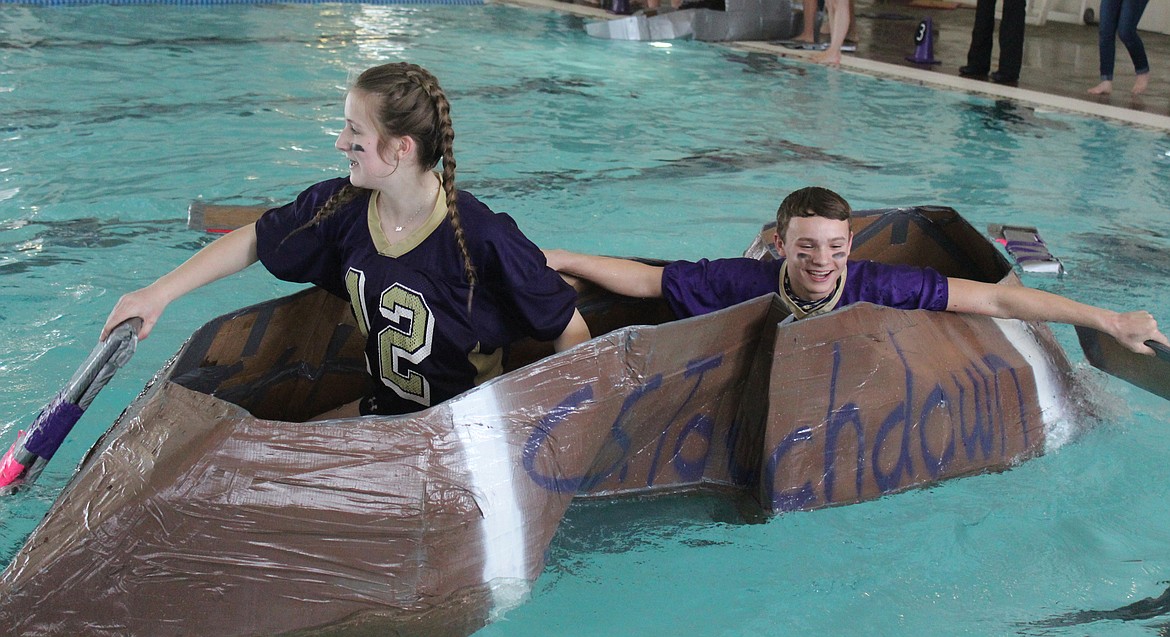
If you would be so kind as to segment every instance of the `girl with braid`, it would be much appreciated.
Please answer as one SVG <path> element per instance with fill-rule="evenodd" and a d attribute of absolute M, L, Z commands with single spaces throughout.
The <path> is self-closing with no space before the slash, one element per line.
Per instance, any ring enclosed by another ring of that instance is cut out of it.
<path fill-rule="evenodd" d="M 345 125 L 335 145 L 349 160 L 349 176 L 316 183 L 287 205 L 268 211 L 256 222 L 224 236 L 154 283 L 120 298 L 103 328 L 103 340 L 118 323 L 135 316 L 144 319 L 140 337 L 146 337 L 168 303 L 188 292 L 260 261 L 279 279 L 313 283 L 351 302 L 358 324 L 367 338 L 366 356 L 374 387 L 360 402 L 331 412 L 325 417 L 409 413 L 437 404 L 501 373 L 503 347 L 526 336 L 553 342 L 557 352 L 589 339 L 588 329 L 575 307 L 576 293 L 546 263 L 542 252 L 523 235 L 509 215 L 495 213 L 469 193 L 456 189 L 451 108 L 435 77 L 417 65 L 396 62 L 368 69 L 357 78 L 345 100 Z"/>

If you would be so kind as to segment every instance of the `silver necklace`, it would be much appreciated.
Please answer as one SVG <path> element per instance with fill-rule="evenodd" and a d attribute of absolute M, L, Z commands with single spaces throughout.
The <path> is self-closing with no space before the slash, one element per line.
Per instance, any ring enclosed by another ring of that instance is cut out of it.
<path fill-rule="evenodd" d="M 402 232 L 405 227 L 411 223 L 414 219 L 421 211 L 423 204 L 420 204 L 413 215 L 402 225 L 395 226 L 394 229 L 395 232 Z"/>
<path fill-rule="evenodd" d="M 402 232 L 406 226 L 411 224 L 415 218 L 421 213 L 421 211 L 426 204 L 427 199 L 425 199 L 419 206 L 416 210 L 402 225 L 398 225 L 394 227 L 394 232 Z M 429 199 L 433 199 L 433 196 L 428 198 Z"/>

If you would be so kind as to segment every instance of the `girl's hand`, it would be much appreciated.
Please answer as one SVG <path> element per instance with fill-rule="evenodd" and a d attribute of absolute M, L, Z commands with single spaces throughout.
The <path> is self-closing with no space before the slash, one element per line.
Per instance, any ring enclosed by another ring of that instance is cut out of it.
<path fill-rule="evenodd" d="M 146 338 L 161 315 L 169 301 L 164 298 L 150 286 L 123 295 L 115 305 L 102 329 L 100 340 L 104 341 L 115 327 L 126 320 L 137 317 L 143 319 L 143 324 L 137 335 L 140 340 Z"/>

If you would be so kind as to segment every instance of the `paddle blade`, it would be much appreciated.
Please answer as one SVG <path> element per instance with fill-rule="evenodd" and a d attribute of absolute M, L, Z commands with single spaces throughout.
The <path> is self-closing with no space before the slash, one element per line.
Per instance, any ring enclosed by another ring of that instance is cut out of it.
<path fill-rule="evenodd" d="M 212 233 L 225 234 L 255 221 L 272 206 L 258 205 L 225 205 L 209 204 L 199 200 L 193 200 L 189 207 L 188 214 L 188 228 Z"/>
<path fill-rule="evenodd" d="M 1154 349 L 1156 356 L 1149 356 L 1135 353 L 1127 349 L 1112 337 L 1096 330 L 1077 326 L 1076 329 L 1081 346 L 1087 359 L 1093 366 L 1124 380 L 1134 385 L 1164 398 L 1170 399 L 1170 348 L 1153 341 L 1146 341 L 1146 345 Z"/>

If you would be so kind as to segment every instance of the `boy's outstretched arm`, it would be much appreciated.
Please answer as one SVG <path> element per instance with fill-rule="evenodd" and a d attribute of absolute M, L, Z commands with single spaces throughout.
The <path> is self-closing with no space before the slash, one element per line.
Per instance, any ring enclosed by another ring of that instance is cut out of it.
<path fill-rule="evenodd" d="M 1021 286 L 991 284 L 953 277 L 948 279 L 948 311 L 972 313 L 1003 318 L 1064 323 L 1092 328 L 1107 333 L 1133 352 L 1152 355 L 1154 351 L 1143 343 L 1149 339 L 1170 346 L 1170 340 L 1158 329 L 1156 321 L 1148 311 L 1137 311 L 1121 313 L 1081 303 L 1056 294 Z"/>
<path fill-rule="evenodd" d="M 631 260 L 582 254 L 561 250 L 544 250 L 549 267 L 562 273 L 585 279 L 610 291 L 621 295 L 639 298 L 662 298 L 662 280 L 663 268 Z"/>

